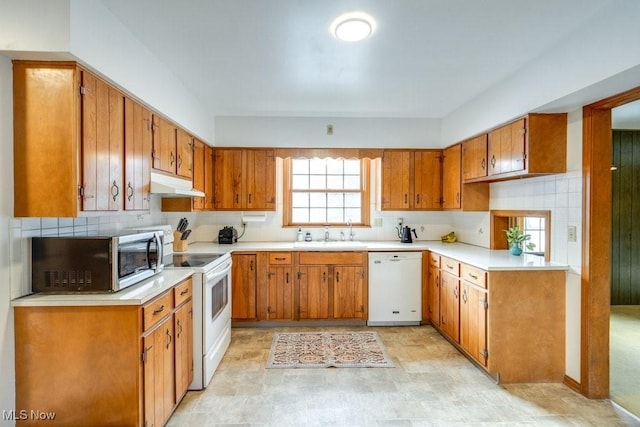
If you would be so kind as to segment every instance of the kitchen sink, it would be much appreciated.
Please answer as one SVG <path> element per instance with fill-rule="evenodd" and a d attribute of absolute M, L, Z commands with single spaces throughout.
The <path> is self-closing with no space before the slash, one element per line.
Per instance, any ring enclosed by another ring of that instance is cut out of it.
<path fill-rule="evenodd" d="M 305 241 L 303 242 L 294 242 L 294 247 L 298 248 L 319 249 L 325 249 L 329 250 L 340 249 L 366 249 L 367 246 L 361 241 L 311 241 L 309 242 Z"/>

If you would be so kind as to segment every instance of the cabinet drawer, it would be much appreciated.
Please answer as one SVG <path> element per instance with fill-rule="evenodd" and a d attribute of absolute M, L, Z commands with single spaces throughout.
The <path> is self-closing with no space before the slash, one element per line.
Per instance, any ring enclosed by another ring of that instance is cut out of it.
<path fill-rule="evenodd" d="M 484 270 L 464 264 L 461 264 L 461 277 L 466 281 L 475 284 L 484 288 L 486 288 L 486 273 Z"/>
<path fill-rule="evenodd" d="M 143 314 L 144 324 L 143 326 L 145 331 L 149 329 L 174 309 L 173 300 L 173 292 L 170 291 L 163 294 L 149 303 L 143 306 Z"/>
<path fill-rule="evenodd" d="M 364 252 L 301 252 L 299 255 L 299 265 L 364 265 L 365 261 Z"/>
<path fill-rule="evenodd" d="M 274 265 L 290 265 L 292 262 L 292 252 L 269 252 L 269 264 Z"/>
<path fill-rule="evenodd" d="M 450 273 L 456 276 L 460 276 L 460 263 L 457 261 L 447 257 L 442 256 L 440 259 L 441 265 L 441 269 Z"/>
<path fill-rule="evenodd" d="M 193 289 L 192 278 L 190 278 L 179 284 L 173 289 L 174 293 L 174 299 L 176 307 L 180 305 L 192 297 L 193 293 Z"/>
<path fill-rule="evenodd" d="M 435 253 L 429 253 L 428 259 L 429 265 L 435 268 L 440 268 L 440 255 L 439 255 Z"/>

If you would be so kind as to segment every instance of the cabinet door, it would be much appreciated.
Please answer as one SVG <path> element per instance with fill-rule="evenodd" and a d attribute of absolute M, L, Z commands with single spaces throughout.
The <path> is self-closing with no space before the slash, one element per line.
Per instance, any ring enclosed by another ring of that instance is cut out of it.
<path fill-rule="evenodd" d="M 172 124 L 159 116 L 153 115 L 152 121 L 153 141 L 153 148 L 152 152 L 153 162 L 153 168 L 173 174 L 176 174 L 176 129 Z"/>
<path fill-rule="evenodd" d="M 174 357 L 173 324 L 172 317 L 168 316 L 165 320 L 160 323 L 152 332 L 143 338 L 144 350 L 143 362 L 144 366 L 144 384 L 145 420 L 148 425 L 162 426 L 173 409 L 175 401 L 174 380 Z"/>
<path fill-rule="evenodd" d="M 299 266 L 299 319 L 327 319 L 331 316 L 330 309 L 329 280 L 329 268 L 326 266 Z"/>
<path fill-rule="evenodd" d="M 122 209 L 122 172 L 124 137 L 124 95 L 88 72 L 82 70 L 82 166 L 82 190 L 83 194 L 82 211 L 116 211 Z"/>
<path fill-rule="evenodd" d="M 503 172 L 508 172 L 521 171 L 525 170 L 525 119 L 521 119 L 506 126 L 503 135 L 503 144 L 505 136 L 508 138 L 508 144 L 502 147 L 503 161 Z"/>
<path fill-rule="evenodd" d="M 440 309 L 441 313 L 441 327 L 454 341 L 459 342 L 459 278 L 444 271 L 441 271 L 440 279 L 441 287 L 440 291 L 441 299 L 441 305 Z"/>
<path fill-rule="evenodd" d="M 125 187 L 125 193 L 124 210 L 149 210 L 150 192 L 150 176 L 152 143 L 151 120 L 151 112 L 141 105 L 125 97 Z"/>
<path fill-rule="evenodd" d="M 463 142 L 462 145 L 462 164 L 463 180 L 466 180 L 485 177 L 487 176 L 487 135 L 484 134 Z"/>
<path fill-rule="evenodd" d="M 487 348 L 486 333 L 486 291 L 480 289 L 462 280 L 461 287 L 460 312 L 460 343 L 465 350 L 475 359 L 484 366 L 486 366 L 486 352 Z"/>
<path fill-rule="evenodd" d="M 193 379 L 193 304 L 191 299 L 177 309 L 174 314 L 175 346 L 175 402 L 179 402 L 182 397 L 186 392 Z"/>
<path fill-rule="evenodd" d="M 273 150 L 245 150 L 245 162 L 244 171 L 246 175 L 245 198 L 243 207 L 247 209 L 275 210 L 275 156 Z"/>
<path fill-rule="evenodd" d="M 179 128 L 176 131 L 176 150 L 177 154 L 176 167 L 176 175 L 189 179 L 193 179 L 193 137 L 183 130 Z"/>
<path fill-rule="evenodd" d="M 431 266 L 429 268 L 427 289 L 428 295 L 428 313 L 429 319 L 435 326 L 440 326 L 440 270 Z"/>
<path fill-rule="evenodd" d="M 461 145 L 457 144 L 444 150 L 443 155 L 443 209 L 460 209 L 461 205 Z"/>
<path fill-rule="evenodd" d="M 257 282 L 256 267 L 256 254 L 232 254 L 232 261 L 232 319 L 256 319 L 257 315 L 256 306 L 256 287 Z"/>
<path fill-rule="evenodd" d="M 293 320 L 293 309 L 294 305 L 293 298 L 293 274 L 291 266 L 269 266 L 268 277 L 267 314 L 267 319 L 274 320 L 286 319 Z"/>
<path fill-rule="evenodd" d="M 344 319 L 355 318 L 362 319 L 365 315 L 365 305 L 364 272 L 363 268 L 359 266 L 335 266 L 333 269 L 333 288 L 334 292 L 333 305 L 333 318 L 346 318 Z"/>
<path fill-rule="evenodd" d="M 214 206 L 214 159 L 213 148 L 205 145 L 205 166 L 204 185 L 205 199 L 204 210 L 213 210 Z"/>
<path fill-rule="evenodd" d="M 215 209 L 242 209 L 242 198 L 243 188 L 242 184 L 243 164 L 242 150 L 234 149 L 214 149 L 214 205 Z"/>
<path fill-rule="evenodd" d="M 441 205 L 442 189 L 441 151 L 416 151 L 414 154 L 414 186 L 413 207 L 416 209 L 439 209 Z"/>
<path fill-rule="evenodd" d="M 382 205 L 382 210 L 401 210 L 410 208 L 413 195 L 411 193 L 411 170 L 412 152 L 408 151 L 393 151 L 385 150 L 383 154 L 382 163 L 381 189 Z"/>
<path fill-rule="evenodd" d="M 193 160 L 193 185 L 194 189 L 205 192 L 205 181 L 206 177 L 205 158 L 205 144 L 198 140 L 194 139 Z M 201 210 L 205 208 L 206 200 L 206 197 L 193 197 L 193 208 Z"/>

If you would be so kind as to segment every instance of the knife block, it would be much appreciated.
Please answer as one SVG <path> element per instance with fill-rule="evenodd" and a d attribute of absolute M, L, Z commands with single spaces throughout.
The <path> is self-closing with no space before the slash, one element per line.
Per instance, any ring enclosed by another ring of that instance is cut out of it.
<path fill-rule="evenodd" d="M 174 240 L 173 243 L 173 251 L 176 252 L 182 252 L 187 250 L 188 243 L 187 240 L 181 240 L 182 232 L 177 231 L 173 233 Z"/>

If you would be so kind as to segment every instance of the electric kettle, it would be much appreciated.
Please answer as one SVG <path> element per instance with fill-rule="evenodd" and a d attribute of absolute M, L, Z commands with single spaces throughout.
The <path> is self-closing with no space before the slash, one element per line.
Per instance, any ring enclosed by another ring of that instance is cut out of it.
<path fill-rule="evenodd" d="M 402 228 L 398 228 L 398 236 L 400 239 L 402 243 L 412 243 L 412 237 L 411 235 L 412 231 L 416 239 L 417 239 L 416 229 L 411 229 L 411 228 L 407 226 L 406 226 Z"/>

